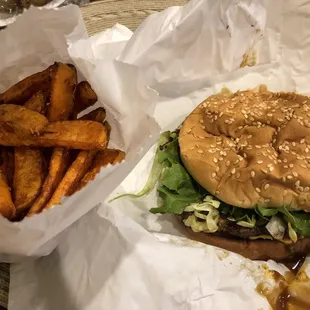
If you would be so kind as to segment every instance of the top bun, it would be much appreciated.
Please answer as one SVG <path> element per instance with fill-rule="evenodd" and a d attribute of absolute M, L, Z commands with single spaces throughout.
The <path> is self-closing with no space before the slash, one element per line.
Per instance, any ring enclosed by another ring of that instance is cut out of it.
<path fill-rule="evenodd" d="M 287 206 L 290 210 L 299 210 L 310 211 L 310 98 L 293 93 L 274 93 L 262 88 L 258 90 L 241 91 L 233 94 L 229 93 L 224 93 L 213 95 L 200 104 L 185 120 L 180 131 L 179 140 L 181 157 L 186 168 L 198 183 L 219 199 L 234 206 L 245 208 L 252 208 L 256 206 L 273 207 Z"/>

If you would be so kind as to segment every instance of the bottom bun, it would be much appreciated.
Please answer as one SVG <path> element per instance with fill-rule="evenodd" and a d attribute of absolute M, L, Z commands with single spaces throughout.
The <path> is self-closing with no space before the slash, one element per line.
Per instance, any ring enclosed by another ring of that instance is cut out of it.
<path fill-rule="evenodd" d="M 184 225 L 183 220 L 181 216 L 177 216 L 179 222 L 182 230 L 189 239 L 197 241 L 224 249 L 236 253 L 253 260 L 266 260 L 271 259 L 279 262 L 294 259 L 294 257 L 299 257 L 310 253 L 310 238 L 304 238 L 299 240 L 295 243 L 289 244 L 285 244 L 279 241 L 271 240 L 265 240 L 261 239 L 257 240 L 245 240 L 229 238 L 224 237 L 210 233 L 205 233 L 201 232 L 197 233 L 190 228 Z"/>

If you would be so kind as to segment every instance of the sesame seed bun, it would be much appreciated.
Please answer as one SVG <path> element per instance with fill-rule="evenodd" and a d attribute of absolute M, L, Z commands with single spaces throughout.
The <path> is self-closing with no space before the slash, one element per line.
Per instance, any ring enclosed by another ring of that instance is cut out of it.
<path fill-rule="evenodd" d="M 228 204 L 244 208 L 252 208 L 258 205 L 272 208 L 285 205 L 294 210 L 310 211 L 310 98 L 293 93 L 275 93 L 262 89 L 256 90 L 241 91 L 233 94 L 225 93 L 217 94 L 206 99 L 186 118 L 180 131 L 179 140 L 181 157 L 186 168 L 196 181 L 213 195 Z"/>
<path fill-rule="evenodd" d="M 264 240 L 260 239 L 254 240 L 246 240 L 230 238 L 213 233 L 195 232 L 190 228 L 183 225 L 183 218 L 180 216 L 176 216 L 178 221 L 180 224 L 181 229 L 188 238 L 197 241 L 214 246 L 236 253 L 253 260 L 266 260 L 271 259 L 275 261 L 286 261 L 302 255 L 308 255 L 310 251 L 310 238 L 304 238 L 300 239 L 295 243 L 287 244 L 274 240 Z"/>

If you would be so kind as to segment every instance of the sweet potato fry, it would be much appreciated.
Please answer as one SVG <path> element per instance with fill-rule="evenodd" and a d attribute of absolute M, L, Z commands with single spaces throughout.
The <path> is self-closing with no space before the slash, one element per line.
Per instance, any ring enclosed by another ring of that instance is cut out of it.
<path fill-rule="evenodd" d="M 108 135 L 108 139 L 110 139 L 111 131 L 112 127 L 111 129 L 111 126 L 107 120 L 105 121 L 103 122 L 105 123 L 103 123 L 107 131 Z"/>
<path fill-rule="evenodd" d="M 67 148 L 86 150 L 102 150 L 106 148 L 108 141 L 106 128 L 103 126 L 104 125 L 94 121 L 79 120 L 75 121 L 68 121 L 49 123 L 41 133 L 37 140 L 39 145 L 45 147 L 52 147 L 59 146 Z"/>
<path fill-rule="evenodd" d="M 25 108 L 32 110 L 44 115 L 46 111 L 46 101 L 45 96 L 42 91 L 39 91 L 30 98 L 24 105 Z"/>
<path fill-rule="evenodd" d="M 91 85 L 86 81 L 81 81 L 77 86 L 75 94 L 75 103 L 74 110 L 73 119 L 76 119 L 78 114 L 82 111 L 96 103 L 98 99 L 96 94 L 91 87 Z"/>
<path fill-rule="evenodd" d="M 69 66 L 65 64 L 60 63 L 56 63 L 57 68 L 53 77 L 52 82 L 51 94 L 50 103 L 48 110 L 48 116 L 49 121 L 57 121 L 68 120 L 72 112 L 74 104 L 74 92 L 76 87 L 77 81 L 77 72 L 74 66 Z"/>
<path fill-rule="evenodd" d="M 7 183 L 10 189 L 11 188 L 12 188 L 13 183 L 14 167 L 14 156 L 13 149 L 11 148 L 3 148 L 2 153 L 2 157 L 0 160 L 2 159 L 2 162 L 6 164 L 1 167 L 6 177 Z"/>
<path fill-rule="evenodd" d="M 74 105 L 74 93 L 77 82 L 77 73 L 75 67 L 72 65 L 68 65 L 57 63 L 57 69 L 52 82 L 51 98 L 48 113 L 48 117 L 50 121 L 56 121 L 67 120 L 72 113 Z M 53 149 L 48 172 L 42 187 L 42 191 L 32 206 L 27 215 L 28 216 L 41 212 L 43 208 L 49 200 L 66 172 L 69 161 L 69 150 L 58 147 Z M 55 133 L 54 129 L 49 127 L 48 132 L 52 132 L 55 138 L 61 139 L 61 135 L 59 136 Z M 64 146 L 68 145 L 61 145 Z"/>
<path fill-rule="evenodd" d="M 45 208 L 49 208 L 52 206 L 60 203 L 62 198 L 63 197 L 71 195 L 74 190 L 85 174 L 88 170 L 92 162 L 94 157 L 98 152 L 95 150 L 88 151 L 80 151 L 72 164 L 59 184 Z M 99 108 L 95 110 L 84 116 L 84 119 L 86 119 L 101 123 L 104 121 L 106 114 L 104 108 Z"/>
<path fill-rule="evenodd" d="M 32 135 L 41 132 L 44 127 L 49 123 L 46 117 L 39 113 L 31 110 L 24 107 L 11 104 L 4 104 L 0 106 L 0 122 L 7 125 L 12 128 L 23 133 L 24 134 L 28 134 Z"/>
<path fill-rule="evenodd" d="M 41 150 L 36 148 L 22 147 L 17 147 L 14 151 L 14 168 L 15 166 L 13 185 L 13 200 L 16 208 L 16 212 L 18 217 L 22 216 L 29 208 L 39 194 L 43 183 L 44 177 L 43 156 Z M 25 107 L 42 114 L 45 110 L 46 106 L 45 98 L 42 92 L 39 92 L 34 95 L 25 103 Z"/>
<path fill-rule="evenodd" d="M 109 164 L 114 165 L 121 162 L 125 157 L 125 153 L 119 150 L 115 149 L 107 149 L 105 150 L 97 153 L 88 172 L 85 174 L 81 181 L 76 188 L 74 192 L 76 192 L 80 190 L 86 186 L 91 180 L 94 180 L 95 176 L 99 173 L 101 168 L 105 167 Z"/>
<path fill-rule="evenodd" d="M 100 107 L 79 118 L 79 120 L 89 120 L 96 121 L 101 123 L 105 120 L 106 114 L 106 110 L 102 107 Z"/>
<path fill-rule="evenodd" d="M 36 149 L 25 147 L 21 148 L 15 148 L 14 155 L 14 167 L 13 196 L 13 200 L 18 214 L 28 209 L 32 204 L 39 194 L 41 189 L 44 178 L 43 169 L 43 161 L 42 154 L 40 149 Z"/>
<path fill-rule="evenodd" d="M 8 171 L 7 163 L 4 161 L 2 156 L 1 155 L 0 174 L 0 213 L 5 217 L 9 219 L 11 219 L 15 214 L 15 207 L 12 200 L 11 193 L 10 189 L 7 182 L 6 171 Z"/>
<path fill-rule="evenodd" d="M 40 194 L 28 212 L 27 216 L 31 216 L 35 214 L 40 213 L 48 201 L 66 172 L 69 161 L 69 150 L 62 148 L 55 148 L 53 151 L 50 162 L 48 175 L 45 180 Z"/>
<path fill-rule="evenodd" d="M 60 182 L 57 188 L 53 194 L 50 200 L 44 208 L 45 209 L 51 208 L 53 205 L 60 204 L 62 198 L 66 196 L 70 196 L 73 192 L 78 184 L 89 168 L 92 162 L 93 158 L 97 152 L 95 151 L 81 151 L 66 173 L 62 180 Z"/>
<path fill-rule="evenodd" d="M 15 104 L 17 105 L 24 104 L 29 98 L 40 90 L 48 96 L 49 94 L 51 82 L 55 68 L 55 63 L 43 71 L 39 72 L 27 77 L 21 81 L 11 87 L 6 91 L 0 95 L 0 103 L 7 104 Z"/>
<path fill-rule="evenodd" d="M 92 121 L 77 120 L 74 121 L 50 122 L 41 132 L 39 136 L 22 135 L 20 131 L 18 131 L 4 123 L 0 123 L 0 145 L 17 147 L 21 146 L 44 147 L 60 147 L 84 150 L 103 150 L 106 148 L 108 141 L 107 131 L 103 124 Z"/>

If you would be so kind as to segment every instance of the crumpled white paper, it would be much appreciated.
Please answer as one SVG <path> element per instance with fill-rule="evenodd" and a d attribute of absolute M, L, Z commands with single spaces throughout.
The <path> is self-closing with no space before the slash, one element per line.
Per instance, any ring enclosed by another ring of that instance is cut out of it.
<path fill-rule="evenodd" d="M 264 277 L 264 263 L 247 260 L 238 255 L 194 242 L 183 238 L 170 215 L 155 215 L 148 212 L 149 208 L 156 206 L 156 191 L 147 196 L 136 200 L 124 198 L 110 203 L 106 202 L 76 223 L 63 242 L 50 256 L 12 267 L 11 282 L 10 309 L 21 310 L 27 305 L 34 309 L 72 309 L 81 310 L 114 309 L 199 310 L 214 309 L 227 310 L 270 309 L 268 302 L 255 291 L 256 286 Z M 149 17 L 132 36 L 116 59 L 138 67 L 143 71 L 146 83 L 159 92 L 159 101 L 156 107 L 155 116 L 162 129 L 174 129 L 202 100 L 226 86 L 233 91 L 254 87 L 264 83 L 272 90 L 296 91 L 309 94 L 310 61 L 309 52 L 310 1 L 298 0 L 218 0 L 195 0 L 183 7 L 175 7 Z M 132 172 L 110 197 L 126 192 L 138 192 L 146 181 L 152 162 L 155 148 L 153 147 Z M 251 55 L 256 61 L 256 66 L 240 68 L 244 55 Z M 269 267 L 283 273 L 287 270 L 282 265 L 268 262 Z"/>
<path fill-rule="evenodd" d="M 111 46 L 116 44 L 117 39 L 121 45 L 125 35 L 132 35 L 129 30 L 121 26 L 116 26 L 118 35 L 110 38 L 108 33 L 104 34 L 105 40 L 100 37 L 94 37 L 89 39 L 78 6 L 70 6 L 56 10 L 30 9 L 8 28 L 0 33 L 1 48 L 0 53 L 0 92 L 26 76 L 45 68 L 55 61 L 69 62 L 74 63 L 79 71 L 80 79 L 85 79 L 89 81 L 98 96 L 98 105 L 103 105 L 107 111 L 107 118 L 112 127 L 111 140 L 109 146 L 124 150 L 127 154 L 125 162 L 118 166 L 102 169 L 94 181 L 89 184 L 86 188 L 64 201 L 62 207 L 56 207 L 41 214 L 26 219 L 16 224 L 11 222 L 0 216 L 0 261 L 14 262 L 19 261 L 27 257 L 37 257 L 49 254 L 63 237 L 67 228 L 108 196 L 120 183 L 132 169 L 143 155 L 158 138 L 159 128 L 153 117 L 157 93 L 146 86 L 140 70 L 134 66 L 116 61 L 111 55 Z"/>

